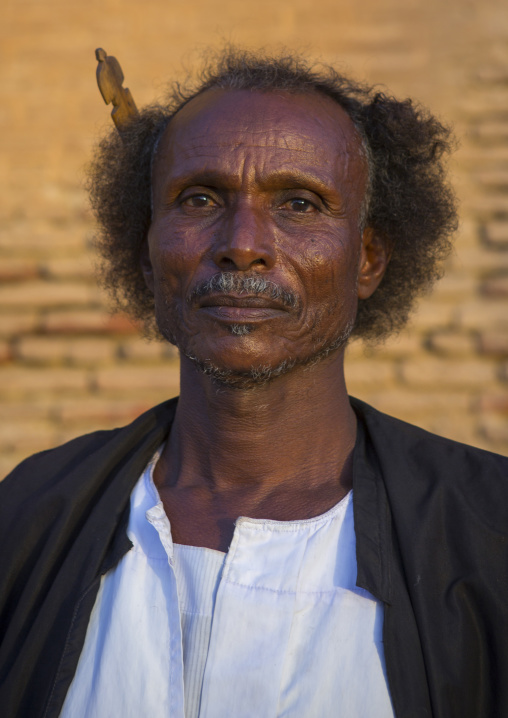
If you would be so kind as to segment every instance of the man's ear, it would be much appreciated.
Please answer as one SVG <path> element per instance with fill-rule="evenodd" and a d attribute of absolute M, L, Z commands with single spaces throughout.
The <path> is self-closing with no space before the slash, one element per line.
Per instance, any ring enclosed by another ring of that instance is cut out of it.
<path fill-rule="evenodd" d="M 362 246 L 360 256 L 358 280 L 358 299 L 365 299 L 369 298 L 377 288 L 383 277 L 390 259 L 391 251 L 386 241 L 379 236 L 372 228 L 369 227 L 364 230 L 362 237 Z"/>
<path fill-rule="evenodd" d="M 143 274 L 145 282 L 148 288 L 153 295 L 154 291 L 154 284 L 153 269 L 149 253 L 148 241 L 145 239 L 141 247 L 140 254 L 140 264 Z"/>

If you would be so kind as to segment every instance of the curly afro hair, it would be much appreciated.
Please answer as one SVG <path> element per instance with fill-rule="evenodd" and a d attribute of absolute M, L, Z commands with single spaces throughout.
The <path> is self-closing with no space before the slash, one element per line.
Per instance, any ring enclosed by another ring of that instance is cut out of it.
<path fill-rule="evenodd" d="M 117 307 L 143 322 L 148 334 L 156 333 L 153 296 L 146 286 L 140 267 L 140 252 L 151 222 L 151 167 L 158 143 L 171 118 L 191 99 L 211 88 L 265 92 L 320 93 L 337 102 L 349 115 L 362 139 L 369 168 L 369 186 L 364 204 L 363 224 L 372 228 L 389 244 L 391 257 L 383 280 L 372 296 L 359 302 L 353 336 L 371 341 L 382 339 L 403 327 L 417 298 L 440 276 L 440 264 L 451 249 L 450 237 L 457 226 L 456 200 L 445 174 L 443 158 L 454 146 L 451 132 L 424 108 L 409 99 L 399 101 L 371 87 L 341 75 L 332 67 L 308 63 L 304 58 L 290 54 L 274 56 L 228 48 L 217 56 L 209 58 L 195 85 L 184 87 L 175 82 L 166 103 L 145 107 L 126 127 L 121 136 L 114 130 L 100 142 L 91 165 L 88 184 L 92 206 L 99 224 L 97 247 L 103 260 L 100 270 L 100 281 L 109 291 Z"/>

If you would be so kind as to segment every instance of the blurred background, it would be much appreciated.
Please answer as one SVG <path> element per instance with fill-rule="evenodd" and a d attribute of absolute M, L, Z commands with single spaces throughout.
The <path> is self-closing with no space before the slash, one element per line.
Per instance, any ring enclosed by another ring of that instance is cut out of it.
<path fill-rule="evenodd" d="M 108 313 L 107 300 L 95 286 L 91 245 L 94 228 L 83 187 L 84 170 L 95 141 L 110 125 L 110 107 L 105 106 L 96 85 L 94 48 L 101 47 L 118 58 L 138 107 L 163 96 L 168 79 L 184 77 L 198 66 L 203 49 L 230 41 L 250 47 L 285 45 L 337 65 L 363 80 L 386 85 L 396 96 L 414 96 L 454 126 L 461 144 L 450 166 L 461 203 L 461 222 L 455 252 L 433 294 L 421 301 L 409 328 L 398 337 L 366 353 L 357 343 L 348 350 L 347 369 L 349 392 L 394 415 L 451 438 L 508 454 L 508 8 L 504 0 L 343 0 L 258 0 L 251 2 L 216 0 L 212 3 L 177 2 L 173 0 L 4 0 L 0 14 L 0 471 L 1 477 L 24 457 L 88 431 L 122 425 L 152 405 L 178 393 L 178 360 L 169 346 L 145 342 L 129 319 Z"/>

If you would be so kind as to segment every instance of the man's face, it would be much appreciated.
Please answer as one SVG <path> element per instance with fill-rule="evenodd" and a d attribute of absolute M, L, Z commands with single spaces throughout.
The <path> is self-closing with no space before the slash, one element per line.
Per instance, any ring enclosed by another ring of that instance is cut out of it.
<path fill-rule="evenodd" d="M 367 167 L 360 150 L 360 139 L 349 117 L 336 103 L 319 95 L 210 90 L 193 100 L 175 116 L 160 143 L 153 175 L 153 218 L 148 237 L 149 259 L 143 264 L 147 282 L 154 292 L 157 321 L 162 334 L 201 365 L 233 376 L 260 373 L 307 363 L 343 345 L 356 316 L 358 278 L 364 258 L 359 220 L 367 179 Z"/>

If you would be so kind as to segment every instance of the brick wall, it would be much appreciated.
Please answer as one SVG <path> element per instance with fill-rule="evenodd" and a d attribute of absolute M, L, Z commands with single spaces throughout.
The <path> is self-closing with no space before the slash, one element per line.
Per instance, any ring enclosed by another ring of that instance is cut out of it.
<path fill-rule="evenodd" d="M 451 166 L 462 207 L 457 249 L 437 290 L 422 301 L 409 329 L 394 340 L 366 353 L 356 344 L 348 351 L 347 370 L 350 391 L 384 410 L 445 435 L 508 454 L 508 17 L 502 0 L 419 1 L 409 0 L 326 0 L 315 4 L 302 0 L 258 0 L 255 4 L 218 0 L 214 4 L 168 2 L 164 0 L 86 0 L 7 0 L 0 11 L 0 471 L 2 475 L 23 457 L 89 430 L 123 424 L 151 405 L 178 392 L 178 365 L 171 348 L 143 341 L 126 317 L 111 316 L 93 278 L 93 259 L 90 248 L 93 226 L 82 187 L 83 170 L 95 138 L 111 121 L 96 87 L 94 51 L 99 45 L 120 59 L 135 100 L 140 105 L 162 96 L 166 80 L 196 66 L 201 49 L 225 39 L 252 46 L 280 44 L 301 48 L 352 71 L 359 78 L 386 84 L 395 94 L 416 97 L 455 125 L 461 144 Z"/>

